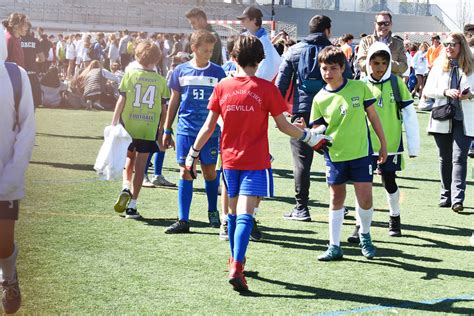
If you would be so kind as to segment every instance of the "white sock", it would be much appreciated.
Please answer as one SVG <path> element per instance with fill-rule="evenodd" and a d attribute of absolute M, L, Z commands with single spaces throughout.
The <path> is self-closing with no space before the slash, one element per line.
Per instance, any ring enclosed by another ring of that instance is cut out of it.
<path fill-rule="evenodd" d="M 260 208 L 255 207 L 254 209 L 253 216 L 255 218 L 259 209 Z"/>
<path fill-rule="evenodd" d="M 367 210 L 362 209 L 359 205 L 356 210 L 359 216 L 360 220 L 360 233 L 366 234 L 370 232 L 370 228 L 372 220 L 373 212 L 373 207 Z"/>
<path fill-rule="evenodd" d="M 387 193 L 387 198 L 389 206 L 390 216 L 399 216 L 400 214 L 400 205 L 399 201 L 400 197 L 400 192 L 398 188 L 396 192 L 391 194 Z"/>
<path fill-rule="evenodd" d="M 0 259 L 0 281 L 12 281 L 14 278 L 15 273 L 16 269 L 16 261 L 18 253 L 18 248 L 15 243 L 14 248 L 15 246 L 13 253 L 8 258 Z"/>
<path fill-rule="evenodd" d="M 136 209 L 137 201 L 136 199 L 131 199 L 129 203 L 128 208 Z"/>
<path fill-rule="evenodd" d="M 129 190 L 130 190 L 130 181 L 126 180 L 124 180 L 122 186 L 122 190 L 126 189 Z"/>
<path fill-rule="evenodd" d="M 343 222 L 344 218 L 344 208 L 342 208 L 338 210 L 330 210 L 329 213 L 329 231 L 330 245 L 333 245 L 340 246 L 340 235 Z"/>

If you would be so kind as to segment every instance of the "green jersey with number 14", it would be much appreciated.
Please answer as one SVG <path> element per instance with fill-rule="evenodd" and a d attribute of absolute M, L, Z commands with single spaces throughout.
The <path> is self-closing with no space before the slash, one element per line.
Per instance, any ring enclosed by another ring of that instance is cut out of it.
<path fill-rule="evenodd" d="M 125 128 L 133 139 L 147 140 L 152 141 L 156 140 L 156 136 L 159 126 L 160 118 L 162 110 L 162 99 L 169 99 L 170 93 L 164 78 L 156 72 L 142 69 L 130 69 L 125 74 L 119 88 L 120 94 L 126 97 L 125 105 L 121 117 Z"/>

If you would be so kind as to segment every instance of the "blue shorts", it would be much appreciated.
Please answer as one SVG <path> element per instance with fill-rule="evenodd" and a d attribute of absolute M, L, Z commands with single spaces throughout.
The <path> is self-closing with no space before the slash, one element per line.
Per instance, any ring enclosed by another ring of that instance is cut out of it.
<path fill-rule="evenodd" d="M 199 158 L 202 165 L 209 165 L 216 164 L 218 155 L 218 137 L 210 138 L 200 151 Z M 194 143 L 197 138 L 193 136 L 181 135 L 178 134 L 176 137 L 176 147 L 177 163 L 180 165 L 184 165 L 187 156 L 191 147 Z"/>
<path fill-rule="evenodd" d="M 223 174 L 224 183 L 226 187 L 229 197 L 233 198 L 239 195 L 266 197 L 273 197 L 273 183 L 272 168 L 268 169 L 260 170 L 232 170 L 224 169 Z"/>
<path fill-rule="evenodd" d="M 327 184 L 332 185 L 343 184 L 349 181 L 356 182 L 373 182 L 373 174 L 372 157 L 370 156 L 360 158 L 348 161 L 338 162 L 333 162 L 325 156 L 327 171 L 326 169 Z"/>
<path fill-rule="evenodd" d="M 402 170 L 402 162 L 403 158 L 401 154 L 396 154 L 398 155 L 389 155 L 385 163 L 377 166 L 377 162 L 378 156 L 372 156 L 372 160 L 373 170 L 379 169 L 380 171 L 384 172 L 391 172 L 398 171 Z"/>

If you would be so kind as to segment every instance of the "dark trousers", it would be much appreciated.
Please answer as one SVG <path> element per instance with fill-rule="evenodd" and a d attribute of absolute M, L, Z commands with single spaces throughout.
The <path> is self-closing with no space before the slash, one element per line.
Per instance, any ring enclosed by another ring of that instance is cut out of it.
<path fill-rule="evenodd" d="M 34 106 L 36 108 L 40 105 L 42 104 L 42 93 L 40 83 L 38 77 L 36 73 L 29 73 L 28 75 L 32 91 Z"/>
<path fill-rule="evenodd" d="M 296 204 L 295 209 L 300 210 L 307 209 L 309 200 L 310 178 L 310 171 L 313 159 L 314 151 L 306 143 L 293 138 L 290 141 L 294 167 L 295 195 Z M 291 120 L 293 122 L 300 117 L 303 117 L 307 125 L 309 125 L 309 121 L 310 113 L 295 113 Z"/>
<path fill-rule="evenodd" d="M 434 138 L 439 151 L 440 163 L 441 185 L 440 202 L 463 203 L 465 196 L 467 169 L 467 157 L 470 145 L 473 138 L 465 135 L 462 121 L 452 120 L 452 131 L 448 134 L 434 134 Z"/>

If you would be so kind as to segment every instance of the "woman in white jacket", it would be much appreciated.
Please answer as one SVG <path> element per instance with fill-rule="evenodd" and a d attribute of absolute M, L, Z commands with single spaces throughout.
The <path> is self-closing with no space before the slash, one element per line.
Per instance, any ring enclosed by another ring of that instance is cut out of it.
<path fill-rule="evenodd" d="M 441 179 L 440 207 L 451 207 L 453 211 L 458 212 L 463 210 L 463 204 L 465 196 L 467 169 L 467 157 L 470 144 L 474 136 L 474 104 L 471 100 L 473 96 L 472 91 L 474 87 L 474 66 L 473 57 L 465 38 L 462 33 L 451 33 L 443 44 L 445 46 L 445 50 L 435 63 L 428 77 L 424 92 L 425 96 L 436 99 L 432 109 L 451 103 L 455 108 L 455 116 L 451 119 L 441 120 L 433 118 L 433 111 L 431 115 L 428 128 L 428 132 L 433 135 L 439 151 Z"/>
<path fill-rule="evenodd" d="M 35 131 L 34 108 L 31 88 L 27 74 L 25 70 L 12 64 L 12 79 L 5 65 L 7 53 L 4 30 L 0 27 L 0 80 L 3 84 L 0 87 L 0 114 L 0 163 L 0 282 L 2 289 L 2 299 L 3 311 L 8 314 L 16 312 L 20 308 L 21 298 L 16 270 L 16 260 L 18 252 L 18 248 L 14 242 L 14 234 L 15 222 L 18 218 L 18 201 L 24 197 L 24 180 L 25 172 L 29 162 L 34 144 Z M 21 95 L 17 112 L 15 108 L 13 81 L 16 87 L 21 83 Z"/>

